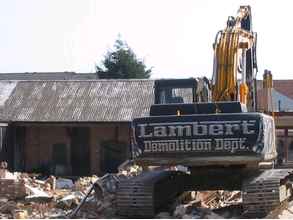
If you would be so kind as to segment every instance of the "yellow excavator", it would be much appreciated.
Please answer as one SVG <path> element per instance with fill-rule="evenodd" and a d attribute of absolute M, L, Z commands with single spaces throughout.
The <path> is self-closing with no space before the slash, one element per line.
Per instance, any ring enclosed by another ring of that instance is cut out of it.
<path fill-rule="evenodd" d="M 135 118 L 132 122 L 132 156 L 135 163 L 144 167 L 152 166 L 170 167 L 180 165 L 187 167 L 188 172 L 184 172 L 169 170 L 160 170 L 146 171 L 136 177 L 122 181 L 118 184 L 117 199 L 117 209 L 119 215 L 131 217 L 152 217 L 184 191 L 223 190 L 242 190 L 243 214 L 247 216 L 262 217 L 291 197 L 292 187 L 292 169 L 274 169 L 274 162 L 277 156 L 275 141 L 275 127 L 273 117 L 257 112 L 256 83 L 257 64 L 256 59 L 256 45 L 257 35 L 252 30 L 251 6 L 241 6 L 235 17 L 229 16 L 225 29 L 218 32 L 213 46 L 214 52 L 214 64 L 212 80 L 195 78 L 185 79 L 166 79 L 156 80 L 154 84 L 154 104 L 150 107 L 149 117 Z M 266 77 L 267 84 L 271 84 L 271 77 Z M 272 166 L 263 166 L 264 163 Z"/>

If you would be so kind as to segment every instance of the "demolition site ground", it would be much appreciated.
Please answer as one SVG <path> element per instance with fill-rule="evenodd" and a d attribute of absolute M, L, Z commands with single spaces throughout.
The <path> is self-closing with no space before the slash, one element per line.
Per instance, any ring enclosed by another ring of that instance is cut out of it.
<path fill-rule="evenodd" d="M 125 216 L 119 216 L 116 214 L 115 195 L 117 188 L 117 183 L 122 180 L 135 176 L 143 172 L 141 167 L 135 165 L 119 167 L 119 172 L 114 174 L 107 174 L 102 177 L 93 176 L 89 177 L 81 177 L 75 180 L 52 176 L 46 177 L 38 174 L 18 173 L 12 173 L 5 169 L 1 169 L 0 188 L 0 218 L 18 218 L 28 218 L 32 219 L 37 218 L 128 218 Z M 181 218 L 188 219 L 195 218 L 216 219 L 242 218 L 241 191 L 219 191 L 189 192 L 185 192 L 170 204 L 166 204 L 154 218 L 163 219 Z M 287 203 L 270 213 L 267 218 L 293 218 L 293 202 L 288 201 Z"/>

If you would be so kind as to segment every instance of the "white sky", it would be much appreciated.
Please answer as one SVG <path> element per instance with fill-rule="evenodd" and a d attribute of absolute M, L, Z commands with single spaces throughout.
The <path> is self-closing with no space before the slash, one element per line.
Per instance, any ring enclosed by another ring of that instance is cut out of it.
<path fill-rule="evenodd" d="M 259 69 L 258 78 L 262 76 L 264 69 L 271 69 L 274 79 L 293 79 L 292 62 L 291 52 L 293 48 L 293 30 L 292 25 L 293 15 L 290 1 L 273 1 L 207 0 L 203 1 L 189 0 L 77 0 L 0 0 L 0 72 L 59 72 L 64 71 L 87 72 L 95 72 L 95 63 L 99 62 L 108 49 L 112 47 L 119 33 L 139 57 L 143 59 L 148 67 L 153 66 L 152 78 L 181 78 L 206 76 L 210 78 L 212 74 L 213 54 L 212 46 L 217 31 L 224 28 L 229 15 L 235 16 L 240 5 L 251 5 L 253 30 L 258 33 L 258 41 L 257 56 Z"/>

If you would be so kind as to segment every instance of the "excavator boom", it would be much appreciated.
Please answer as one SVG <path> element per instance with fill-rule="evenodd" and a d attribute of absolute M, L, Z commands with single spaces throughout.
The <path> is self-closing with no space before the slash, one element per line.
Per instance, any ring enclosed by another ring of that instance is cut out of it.
<path fill-rule="evenodd" d="M 255 104 L 255 98 L 256 94 L 254 84 L 255 73 L 257 70 L 255 55 L 256 47 L 256 34 L 252 32 L 251 11 L 250 6 L 241 6 L 235 18 L 231 16 L 228 18 L 227 27 L 223 30 L 218 32 L 214 45 L 214 64 L 212 84 L 212 102 L 221 101 L 239 101 L 244 104 L 248 105 L 251 110 L 256 111 Z"/>

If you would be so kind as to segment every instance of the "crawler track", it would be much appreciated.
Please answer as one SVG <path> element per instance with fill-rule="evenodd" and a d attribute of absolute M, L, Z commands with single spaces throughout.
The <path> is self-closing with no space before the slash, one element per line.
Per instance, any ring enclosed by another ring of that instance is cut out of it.
<path fill-rule="evenodd" d="M 181 172 L 173 171 L 153 171 L 149 172 L 145 172 L 138 176 L 133 178 L 121 181 L 118 186 L 117 199 L 117 214 L 121 216 L 151 218 L 165 205 L 172 202 L 179 195 L 187 189 L 185 187 L 187 175 Z M 281 211 L 277 211 L 286 208 L 286 203 L 292 195 L 292 184 L 290 180 L 293 180 L 293 169 L 271 169 L 257 172 L 244 181 L 242 188 L 243 210 L 243 216 L 247 218 L 262 218 L 268 216 L 272 216 Z"/>
<path fill-rule="evenodd" d="M 286 202 L 292 194 L 292 185 L 290 182 L 293 176 L 293 169 L 273 169 L 263 171 L 245 181 L 243 185 L 242 191 L 243 207 L 244 210 L 243 215 L 246 217 L 264 217 L 274 210 L 281 209 Z"/>
<path fill-rule="evenodd" d="M 118 186 L 117 199 L 117 214 L 121 216 L 136 217 L 145 217 L 143 218 L 153 217 L 157 211 L 169 202 L 173 200 L 180 194 L 185 190 L 183 190 L 185 174 L 181 172 L 173 171 L 150 171 L 152 172 L 147 172 L 140 175 L 131 179 L 125 180 L 120 182 Z"/>

